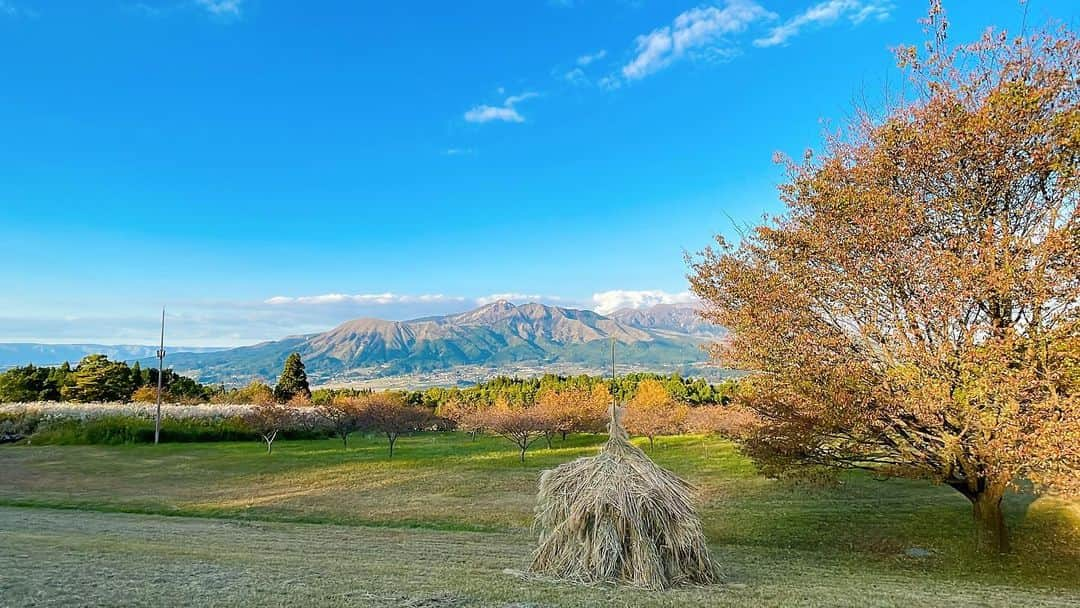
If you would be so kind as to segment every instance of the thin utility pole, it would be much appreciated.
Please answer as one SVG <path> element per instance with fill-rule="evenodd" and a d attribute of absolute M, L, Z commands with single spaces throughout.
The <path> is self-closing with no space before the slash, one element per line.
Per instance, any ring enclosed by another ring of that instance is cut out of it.
<path fill-rule="evenodd" d="M 615 359 L 615 338 L 611 338 L 611 342 L 612 384 L 612 411 L 611 418 L 614 425 L 616 422 L 617 392 Z"/>
<path fill-rule="evenodd" d="M 164 341 L 165 315 L 165 309 L 163 306 L 162 313 L 160 346 L 157 355 L 159 362 L 157 385 L 157 397 L 155 421 L 154 442 L 155 446 L 159 443 L 161 420 L 162 390 L 163 392 L 163 361 L 165 356 Z"/>

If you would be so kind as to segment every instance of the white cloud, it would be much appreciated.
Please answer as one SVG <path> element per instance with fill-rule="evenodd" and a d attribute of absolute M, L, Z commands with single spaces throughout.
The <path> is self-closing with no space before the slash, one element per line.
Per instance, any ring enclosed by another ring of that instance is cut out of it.
<path fill-rule="evenodd" d="M 604 48 L 594 53 L 583 55 L 577 58 L 576 63 L 580 66 L 587 66 L 607 56 L 607 52 Z"/>
<path fill-rule="evenodd" d="M 471 148 L 448 148 L 442 153 L 447 156 L 466 156 L 471 155 L 475 153 L 475 149 Z"/>
<path fill-rule="evenodd" d="M 771 29 L 768 36 L 754 40 L 754 45 L 760 47 L 768 47 L 785 44 L 789 39 L 797 35 L 806 26 L 832 24 L 845 17 L 852 25 L 857 25 L 869 19 L 883 20 L 888 18 L 892 7 L 891 3 L 878 0 L 828 0 L 810 7 L 802 13 Z"/>
<path fill-rule="evenodd" d="M 469 122 L 478 123 L 485 123 L 493 121 L 520 123 L 525 121 L 524 117 L 518 112 L 514 106 L 519 103 L 539 95 L 534 92 L 526 92 L 521 94 L 507 97 L 502 106 L 480 105 L 473 107 L 464 114 L 464 119 Z"/>
<path fill-rule="evenodd" d="M 479 105 L 467 111 L 464 116 L 465 120 L 469 122 L 480 123 L 484 123 L 494 121 L 498 121 L 519 123 L 524 122 L 524 119 L 515 109 L 507 107 L 497 107 L 486 105 Z"/>
<path fill-rule="evenodd" d="M 593 293 L 592 300 L 595 311 L 601 314 L 608 314 L 622 308 L 631 308 L 636 309 L 645 308 L 659 304 L 691 304 L 697 302 L 696 297 L 689 292 L 671 293 L 660 290 L 612 290 L 603 292 Z"/>
<path fill-rule="evenodd" d="M 526 92 L 519 95 L 509 97 L 505 100 L 504 105 L 508 107 L 511 107 L 522 101 L 524 101 L 538 96 L 538 93 L 532 92 Z"/>
<path fill-rule="evenodd" d="M 693 53 L 707 50 L 723 42 L 725 36 L 743 31 L 750 25 L 757 21 L 775 18 L 773 14 L 751 0 L 728 0 L 723 8 L 712 6 L 702 6 L 685 11 L 676 17 L 671 25 L 662 27 L 635 39 L 635 57 L 621 69 L 621 76 L 628 80 L 641 79 Z"/>
<path fill-rule="evenodd" d="M 580 67 L 576 67 L 563 74 L 563 78 L 572 84 L 585 85 L 589 84 L 589 80 L 585 72 Z"/>
<path fill-rule="evenodd" d="M 264 301 L 265 304 L 274 305 L 316 305 L 339 304 L 376 304 L 380 305 L 422 303 L 451 302 L 464 302 L 465 298 L 440 294 L 401 295 L 388 292 L 379 294 L 325 294 L 310 296 L 274 296 Z"/>
<path fill-rule="evenodd" d="M 613 75 L 609 75 L 600 79 L 597 83 L 600 87 L 606 90 L 615 90 L 620 88 L 623 84 L 621 79 Z"/>
<path fill-rule="evenodd" d="M 243 0 L 194 0 L 196 4 L 214 16 L 232 18 L 239 18 L 242 13 L 242 8 Z"/>

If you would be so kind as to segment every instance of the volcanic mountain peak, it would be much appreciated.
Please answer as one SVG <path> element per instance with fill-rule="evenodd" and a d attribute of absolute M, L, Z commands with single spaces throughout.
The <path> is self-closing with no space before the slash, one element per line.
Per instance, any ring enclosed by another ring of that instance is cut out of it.
<path fill-rule="evenodd" d="M 473 365 L 497 366 L 530 363 L 544 365 L 556 362 L 603 366 L 608 356 L 607 340 L 614 339 L 623 345 L 622 356 L 626 361 L 659 365 L 686 364 L 702 360 L 701 338 L 666 328 L 658 331 L 646 326 L 637 326 L 590 311 L 531 303 L 516 305 L 502 299 L 466 312 L 446 316 L 397 321 L 366 318 L 350 320 L 326 332 L 203 355 L 183 355 L 172 358 L 178 369 L 194 372 L 203 379 L 225 379 L 242 382 L 251 377 L 273 377 L 289 352 L 299 352 L 310 370 L 318 378 L 329 379 L 361 370 L 384 376 Z"/>

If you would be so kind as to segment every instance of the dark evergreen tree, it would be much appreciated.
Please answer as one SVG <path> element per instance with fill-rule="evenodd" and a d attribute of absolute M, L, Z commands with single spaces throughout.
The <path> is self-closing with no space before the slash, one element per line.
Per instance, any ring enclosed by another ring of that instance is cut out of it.
<path fill-rule="evenodd" d="M 305 367 L 299 354 L 294 352 L 288 356 L 284 364 L 283 370 L 274 391 L 275 398 L 282 402 L 286 402 L 298 396 L 308 399 L 312 398 Z"/>
<path fill-rule="evenodd" d="M 145 383 L 145 379 L 142 372 L 140 363 L 136 360 L 131 368 L 130 376 L 134 389 L 141 388 Z"/>
<path fill-rule="evenodd" d="M 126 363 L 109 361 L 106 355 L 94 354 L 84 357 L 71 375 L 72 383 L 61 390 L 61 395 L 65 400 L 88 402 L 126 401 L 130 399 L 133 389 L 130 379 L 129 369 Z"/>

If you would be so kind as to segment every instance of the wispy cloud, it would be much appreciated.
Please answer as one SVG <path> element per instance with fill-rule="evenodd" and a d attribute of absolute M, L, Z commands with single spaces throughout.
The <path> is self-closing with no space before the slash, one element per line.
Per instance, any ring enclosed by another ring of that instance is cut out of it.
<path fill-rule="evenodd" d="M 466 156 L 474 154 L 475 150 L 472 148 L 459 148 L 451 147 L 444 150 L 443 154 L 446 156 Z"/>
<path fill-rule="evenodd" d="M 242 17 L 242 8 L 243 0 L 195 0 L 195 4 L 214 16 L 233 19 Z"/>
<path fill-rule="evenodd" d="M 660 290 L 611 290 L 592 294 L 592 301 L 595 311 L 601 314 L 608 314 L 623 308 L 631 308 L 635 309 L 646 308 L 659 304 L 692 304 L 698 301 L 690 292 L 671 293 Z"/>
<path fill-rule="evenodd" d="M 893 7 L 891 3 L 877 0 L 827 0 L 811 7 L 770 30 L 767 36 L 754 40 L 754 45 L 760 47 L 770 47 L 784 44 L 806 27 L 832 24 L 842 19 L 847 19 L 852 25 L 857 25 L 869 19 L 883 20 L 888 18 Z"/>
<path fill-rule="evenodd" d="M 593 70 L 590 66 L 593 66 L 609 55 L 605 49 L 601 49 L 595 52 L 584 54 L 576 58 L 573 65 L 568 70 L 564 65 L 551 71 L 553 75 L 573 85 L 580 86 L 588 86 L 593 84 L 593 79 L 585 69 Z"/>
<path fill-rule="evenodd" d="M 20 6 L 6 0 L 0 0 L 0 17 L 6 17 L 17 18 L 21 17 L 28 18 L 34 18 L 38 16 L 37 12 L 31 9 Z"/>
<path fill-rule="evenodd" d="M 587 66 L 606 57 L 607 53 L 606 49 L 602 49 L 593 53 L 583 55 L 577 58 L 576 63 L 580 66 Z"/>
<path fill-rule="evenodd" d="M 464 302 L 466 298 L 439 294 L 404 295 L 387 292 L 378 294 L 344 294 L 334 293 L 309 296 L 274 296 L 264 301 L 265 304 L 278 306 L 283 305 L 320 305 L 349 303 L 360 304 L 376 304 L 381 305 L 444 302 Z"/>
<path fill-rule="evenodd" d="M 524 122 L 525 118 L 514 107 L 519 103 L 539 95 L 534 92 L 526 92 L 521 94 L 507 97 L 501 106 L 481 105 L 476 106 L 465 112 L 464 119 L 469 122 L 478 123 L 484 123 L 496 121 L 519 123 Z"/>
<path fill-rule="evenodd" d="M 654 30 L 648 34 L 638 36 L 635 41 L 635 53 L 633 59 L 622 67 L 621 76 L 627 80 L 638 80 L 656 72 L 686 57 L 718 47 L 722 50 L 734 44 L 725 37 L 744 31 L 747 27 L 756 22 L 775 18 L 775 15 L 751 0 L 728 0 L 723 7 L 703 6 L 691 9 L 678 15 L 671 24 Z"/>
<path fill-rule="evenodd" d="M 563 79 L 570 83 L 580 85 L 587 85 L 590 81 L 584 70 L 579 67 L 575 67 L 561 74 Z"/>

